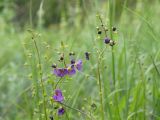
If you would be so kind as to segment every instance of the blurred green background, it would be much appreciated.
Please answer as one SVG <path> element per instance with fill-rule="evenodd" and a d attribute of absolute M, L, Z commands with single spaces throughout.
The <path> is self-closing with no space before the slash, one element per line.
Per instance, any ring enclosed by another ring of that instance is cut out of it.
<path fill-rule="evenodd" d="M 32 107 L 31 100 L 28 106 L 26 100 L 30 94 L 24 95 L 25 91 L 31 83 L 28 77 L 30 70 L 24 66 L 27 60 L 25 52 L 26 52 L 23 47 L 23 42 L 31 40 L 31 35 L 26 31 L 29 29 L 33 29 L 41 34 L 41 42 L 47 42 L 54 49 L 49 50 L 50 57 L 53 57 L 56 47 L 60 45 L 60 41 L 64 41 L 68 45 L 70 50 L 79 52 L 79 44 L 81 44 L 81 49 L 77 56 L 82 56 L 84 52 L 88 50 L 93 52 L 91 44 L 96 38 L 96 26 L 100 24 L 96 17 L 97 12 L 103 15 L 104 21 L 108 24 L 108 0 L 1 0 L 0 3 L 0 120 L 24 120 L 29 120 L 32 113 L 28 113 L 28 111 L 33 110 Z M 117 78 L 122 81 L 119 81 L 120 88 L 124 88 L 125 84 L 123 77 L 124 70 L 121 70 L 126 63 L 124 61 L 124 41 L 126 42 L 127 56 L 127 70 L 131 72 L 127 72 L 128 77 L 133 86 L 133 90 L 130 91 L 134 93 L 134 89 L 136 89 L 136 80 L 139 79 L 140 70 L 135 69 L 137 74 L 132 76 L 131 77 L 133 59 L 136 55 L 144 65 L 145 79 L 159 79 L 159 77 L 154 70 L 153 73 L 149 73 L 150 69 L 153 69 L 151 60 L 149 56 L 152 55 L 158 66 L 160 56 L 159 53 L 160 44 L 159 40 L 160 36 L 159 34 L 160 30 L 159 18 L 160 12 L 160 0 L 114 0 L 115 8 L 112 10 L 115 12 L 113 21 L 113 25 L 117 26 L 119 34 L 116 59 Z M 90 82 L 84 81 L 77 95 L 86 96 L 95 84 Z M 148 101 L 148 111 L 152 111 L 150 108 L 154 107 L 152 100 L 151 101 L 149 96 Z M 79 82 L 72 81 L 70 84 L 74 84 L 74 86 L 66 88 L 70 90 L 75 89 Z M 150 93 L 152 88 L 151 83 L 147 81 L 148 86 L 147 93 Z M 47 62 L 47 72 L 50 73 L 49 65 L 51 65 L 53 61 Z M 154 112 L 159 116 L 160 106 L 156 104 L 158 107 Z M 109 69 L 104 75 L 107 73 L 110 79 L 111 77 Z M 86 74 L 92 74 L 85 69 Z M 83 78 L 79 76 L 77 79 L 82 80 Z M 103 45 L 99 43 L 96 44 L 102 47 Z M 158 101 L 158 95 L 154 98 Z M 124 101 L 121 102 L 122 106 L 124 105 Z M 148 115 L 150 120 L 153 117 Z M 44 55 L 47 50 L 43 50 Z M 92 93 L 95 97 L 94 89 Z M 80 105 L 80 100 L 76 100 Z M 108 68 L 112 67 L 109 63 Z M 133 111 L 132 106 L 131 108 L 131 114 Z M 159 94 L 159 88 L 156 93 Z M 133 76 L 136 78 L 132 81 Z M 140 116 L 137 120 L 141 120 Z M 110 63 L 111 60 L 106 60 Z M 107 58 L 111 57 L 109 54 Z M 157 85 L 160 84 L 158 80 Z M 91 67 L 86 65 L 85 67 Z"/>
<path fill-rule="evenodd" d="M 101 4 L 101 6 L 107 6 L 107 1 L 105 0 L 94 1 L 86 0 L 67 0 L 69 1 L 61 0 L 52 0 L 54 1 L 48 0 L 1 0 L 0 5 L 0 11 L 3 18 L 6 22 L 14 23 L 15 24 L 22 27 L 28 24 L 30 24 L 30 17 L 32 18 L 33 24 L 37 28 L 38 24 L 42 24 L 43 27 L 48 27 L 52 25 L 59 24 L 62 20 L 62 16 L 66 19 L 69 24 L 72 24 L 79 15 L 80 22 L 83 22 L 85 19 L 89 14 L 88 13 L 92 14 L 92 12 L 96 12 L 97 8 L 96 7 L 97 4 Z M 125 4 L 129 7 L 134 9 L 136 6 L 137 0 L 133 1 L 129 0 L 117 0 L 115 4 L 116 15 L 116 19 L 117 19 L 121 16 L 123 5 Z M 42 19 L 42 23 L 39 23 L 40 19 Z"/>

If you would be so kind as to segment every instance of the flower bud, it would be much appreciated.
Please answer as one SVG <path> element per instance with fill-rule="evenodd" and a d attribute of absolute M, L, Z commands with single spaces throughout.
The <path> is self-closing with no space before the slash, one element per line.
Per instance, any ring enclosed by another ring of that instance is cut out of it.
<path fill-rule="evenodd" d="M 104 43 L 106 44 L 109 44 L 111 40 L 107 37 L 104 39 Z"/>

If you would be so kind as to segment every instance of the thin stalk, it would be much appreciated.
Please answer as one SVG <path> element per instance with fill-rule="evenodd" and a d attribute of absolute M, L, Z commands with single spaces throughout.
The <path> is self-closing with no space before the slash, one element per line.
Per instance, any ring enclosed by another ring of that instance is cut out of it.
<path fill-rule="evenodd" d="M 127 92 L 126 90 L 126 105 L 125 116 L 127 120 L 128 112 L 129 100 L 128 102 L 129 96 L 128 86 L 127 73 L 127 59 L 126 46 L 126 40 L 124 40 L 124 52 L 125 66 L 125 73 L 124 71 L 125 77 L 125 83 L 127 84 L 125 84 Z"/>
<path fill-rule="evenodd" d="M 30 27 L 32 28 L 33 25 L 32 20 L 32 0 L 30 0 L 30 6 L 29 11 L 29 15 Z"/>
<path fill-rule="evenodd" d="M 39 104 L 36 102 L 39 101 L 40 97 L 39 99 L 39 93 L 38 95 L 39 88 L 38 84 L 39 84 L 37 80 L 38 78 L 36 70 L 36 66 L 35 68 L 36 64 L 36 60 L 34 58 L 33 61 L 29 60 L 28 56 L 27 55 L 27 51 L 26 53 L 27 49 L 25 45 L 25 44 L 24 42 L 23 46 L 27 61 L 29 61 L 29 63 L 31 66 L 31 68 L 33 76 L 33 83 L 34 81 L 33 85 L 34 84 L 36 88 L 36 98 L 34 100 L 35 105 Z M 33 45 L 32 47 L 32 51 L 34 54 Z M 41 114 L 39 114 L 40 118 L 40 120 L 42 119 L 41 116 Z M 39 108 L 40 111 L 40 106 L 38 106 Z"/>
<path fill-rule="evenodd" d="M 133 64 L 132 71 L 129 84 L 128 85 L 129 89 L 128 90 L 128 99 L 130 95 L 131 94 L 132 86 L 134 83 L 133 84 L 134 80 L 134 77 L 136 65 L 137 57 L 135 57 Z M 127 115 L 127 120 L 128 118 L 128 113 Z M 128 102 L 129 102 L 129 101 L 128 100 Z M 128 109 L 129 109 L 129 108 L 128 107 Z M 128 111 L 127 110 L 127 112 L 128 112 Z"/>
<path fill-rule="evenodd" d="M 113 85 L 114 89 L 115 91 L 116 89 L 116 84 L 115 71 L 115 61 L 114 52 L 114 48 L 112 45 L 112 71 L 113 83 L 114 87 Z M 119 119 L 122 119 L 120 117 L 119 108 L 118 101 L 118 97 L 117 93 L 115 93 L 115 97 L 114 98 L 116 106 L 116 108 L 118 115 Z"/>
<path fill-rule="evenodd" d="M 39 67 L 40 73 L 40 80 L 42 87 L 43 99 L 43 103 L 45 115 L 45 119 L 47 120 L 47 115 L 46 106 L 46 102 L 45 95 L 46 97 L 45 93 L 45 90 L 43 80 L 42 76 L 43 77 L 42 67 L 41 62 L 39 50 L 35 39 L 34 37 L 33 40 L 37 54 Z"/>
<path fill-rule="evenodd" d="M 78 109 L 74 108 L 71 107 L 63 103 L 59 103 L 62 105 L 66 107 L 76 111 L 88 117 L 89 119 L 90 117 L 91 116 L 86 113 Z"/>
<path fill-rule="evenodd" d="M 115 4 L 113 3 L 114 1 L 113 0 L 109 0 L 109 17 L 110 25 L 109 23 L 110 32 L 110 36 L 113 41 L 112 27 L 114 18 L 114 11 L 115 13 L 114 9 L 113 9 Z M 116 75 L 115 70 L 115 59 L 114 50 L 114 46 L 112 46 L 112 71 L 113 85 L 115 91 L 116 89 L 116 78 L 115 73 Z M 116 92 L 114 99 L 115 99 L 116 107 L 119 118 L 120 119 L 121 119 L 120 116 L 118 102 L 118 97 Z"/>
<path fill-rule="evenodd" d="M 144 111 L 143 114 L 144 120 L 146 120 L 146 115 L 145 117 L 146 113 L 145 110 L 146 112 L 146 100 L 145 102 L 146 98 L 146 83 L 144 75 L 144 72 L 141 64 L 139 59 L 138 58 L 139 62 L 139 66 L 141 71 L 141 76 L 143 87 L 143 91 L 144 103 L 143 107 Z"/>
<path fill-rule="evenodd" d="M 115 71 L 115 60 L 114 51 L 114 47 L 112 45 L 112 75 L 113 79 L 114 91 L 116 88 L 116 84 Z"/>
<path fill-rule="evenodd" d="M 33 59 L 33 64 L 31 64 L 31 66 L 33 77 L 34 83 L 36 87 L 36 98 L 35 102 L 37 106 L 38 102 L 37 104 L 37 101 L 40 101 L 39 89 L 40 91 L 39 82 L 37 81 L 38 79 L 38 75 L 36 71 L 36 61 L 37 60 Z M 40 109 L 39 114 L 39 119 L 42 120 L 41 110 L 41 106 L 39 105 L 38 105 L 39 111 Z M 34 53 L 34 48 L 33 47 L 35 46 L 32 46 L 32 50 Z"/>
<path fill-rule="evenodd" d="M 102 120 L 104 120 L 104 108 L 102 107 L 104 107 L 103 103 L 103 99 L 102 88 L 102 84 L 100 74 L 100 66 L 99 68 L 100 63 L 100 59 L 98 59 L 98 64 L 97 68 L 98 78 L 99 92 L 100 100 L 101 106 L 101 110 Z"/>
<path fill-rule="evenodd" d="M 99 19 L 104 32 L 105 32 L 105 37 L 109 36 L 107 35 L 107 31 L 105 27 L 105 25 L 100 15 L 98 15 L 98 19 Z M 107 107 L 109 111 L 110 118 L 112 119 L 112 115 L 110 109 L 110 107 L 107 101 Z M 102 57 L 102 56 L 105 51 L 107 47 L 107 45 L 101 52 L 100 54 L 99 52 L 99 56 Z M 97 49 L 97 51 L 98 51 L 98 50 Z M 105 91 L 106 91 L 106 90 L 105 89 Z M 105 94 L 105 93 L 104 92 L 104 94 Z M 106 98 L 107 98 L 107 97 L 106 96 Z"/>
<path fill-rule="evenodd" d="M 62 79 L 62 76 L 57 82 L 55 86 L 55 90 Z"/>
<path fill-rule="evenodd" d="M 68 120 L 70 120 L 68 114 L 66 110 L 66 117 Z M 66 107 L 64 108 L 66 109 Z"/>
<path fill-rule="evenodd" d="M 153 85 L 153 89 L 152 87 L 153 91 L 153 103 L 154 101 L 153 110 L 153 116 L 155 113 L 156 109 L 158 106 L 159 101 L 157 100 L 156 102 L 156 97 L 154 96 L 156 96 L 156 92 L 154 91 L 158 90 L 158 86 L 156 85 L 158 85 L 156 79 L 156 77 L 153 82 L 154 82 Z M 160 77 L 160 73 L 154 60 L 152 56 L 151 55 L 152 64 L 153 64 L 155 71 L 156 69 L 156 75 L 157 73 L 158 77 Z M 159 96 L 159 92 L 158 95 L 157 96 Z M 153 117 L 155 117 L 154 115 Z"/>
<path fill-rule="evenodd" d="M 104 33 L 105 31 L 105 37 L 107 37 L 107 32 L 104 25 L 103 21 L 100 15 L 98 15 L 99 21 L 100 19 L 101 25 L 102 26 Z"/>

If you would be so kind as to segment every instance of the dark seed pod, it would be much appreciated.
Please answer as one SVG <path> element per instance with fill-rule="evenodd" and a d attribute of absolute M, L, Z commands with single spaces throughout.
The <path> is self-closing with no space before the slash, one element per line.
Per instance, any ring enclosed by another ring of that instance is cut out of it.
<path fill-rule="evenodd" d="M 75 53 L 74 52 L 70 52 L 69 55 L 70 56 L 75 55 Z"/>
<path fill-rule="evenodd" d="M 102 34 L 102 31 L 100 30 L 99 29 L 98 34 Z"/>
<path fill-rule="evenodd" d="M 73 53 L 69 53 L 69 56 L 73 55 L 71 54 Z"/>
<path fill-rule="evenodd" d="M 86 61 L 87 60 L 89 60 L 90 53 L 89 52 L 85 52 Z"/>
<path fill-rule="evenodd" d="M 118 29 L 116 27 L 112 27 L 112 31 L 116 31 Z"/>
<path fill-rule="evenodd" d="M 73 58 L 71 61 L 71 64 L 75 64 L 75 60 Z"/>
<path fill-rule="evenodd" d="M 64 57 L 62 55 L 60 58 L 60 61 L 63 61 L 64 59 Z"/>
<path fill-rule="evenodd" d="M 50 67 L 55 68 L 58 66 L 56 64 L 51 64 L 53 65 Z"/>
<path fill-rule="evenodd" d="M 54 120 L 53 116 L 48 117 L 51 119 L 49 120 Z"/>
<path fill-rule="evenodd" d="M 75 52 L 72 52 L 72 55 L 75 55 Z"/>
<path fill-rule="evenodd" d="M 115 41 L 111 40 L 110 39 L 110 44 L 109 42 L 110 46 L 114 46 L 115 45 Z"/>
<path fill-rule="evenodd" d="M 58 109 L 58 106 L 55 106 L 54 109 Z"/>

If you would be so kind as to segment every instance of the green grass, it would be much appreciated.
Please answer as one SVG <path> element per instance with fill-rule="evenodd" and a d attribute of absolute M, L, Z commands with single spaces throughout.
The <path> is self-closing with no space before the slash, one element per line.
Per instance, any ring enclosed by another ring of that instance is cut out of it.
<path fill-rule="evenodd" d="M 38 47 L 38 51 L 40 55 L 38 59 L 32 33 L 27 31 L 31 29 L 28 26 L 21 31 L 15 28 L 11 23 L 9 24 L 2 18 L 0 18 L 0 39 L 0 56 L 1 60 L 0 65 L 0 78 L 1 82 L 0 87 L 0 120 L 30 120 L 40 119 L 45 120 L 45 110 L 47 115 L 48 120 L 50 115 L 54 115 L 56 120 L 78 120 L 91 119 L 96 120 L 103 119 L 103 115 L 102 111 L 104 110 L 104 120 L 160 120 L 160 92 L 159 88 L 160 70 L 160 61 L 160 44 L 159 40 L 160 36 L 159 13 L 160 9 L 158 0 L 151 3 L 146 0 L 139 0 L 136 4 L 135 9 L 127 6 L 122 6 L 122 13 L 119 19 L 115 16 L 114 4 L 110 5 L 107 1 L 103 5 L 95 0 L 91 6 L 91 10 L 86 12 L 87 16 L 83 24 L 80 23 L 79 16 L 73 20 L 75 25 L 68 24 L 69 22 L 63 19 L 59 27 L 55 26 L 47 29 L 37 29 L 33 30 L 34 38 Z M 52 73 L 52 69 L 50 66 L 54 63 L 58 63 L 59 56 L 58 52 L 64 52 L 67 61 L 69 62 L 68 53 L 74 50 L 77 59 L 83 59 L 83 71 L 70 78 L 66 78 L 60 86 L 65 97 L 65 104 L 72 108 L 66 107 L 66 114 L 59 118 L 56 114 L 57 110 L 54 109 L 57 103 L 53 102 L 52 98 L 54 87 L 53 87 L 58 80 Z M 101 13 L 104 24 L 107 24 L 110 29 L 113 26 L 117 26 L 118 31 L 118 35 L 108 35 L 114 40 L 116 40 L 116 44 L 113 49 L 103 43 L 103 36 L 99 39 L 95 28 L 102 23 L 96 18 L 97 12 Z M 87 51 L 91 52 L 90 60 L 86 62 L 84 54 Z M 91 118 L 87 117 L 83 114 L 77 111 L 77 109 L 89 114 Z M 61 49 L 61 42 L 63 41 L 65 48 Z M 98 80 L 100 80 L 102 84 L 100 90 L 99 87 Z M 39 59 L 43 68 L 39 68 Z M 83 3 L 83 7 L 87 10 L 87 6 Z M 43 74 L 41 82 L 41 69 Z M 105 52 L 100 55 L 105 47 Z M 96 105 L 95 110 L 92 104 Z M 102 89 L 102 95 L 99 93 Z M 100 59 L 100 63 L 96 62 Z M 111 11 L 109 12 L 109 6 Z"/>

